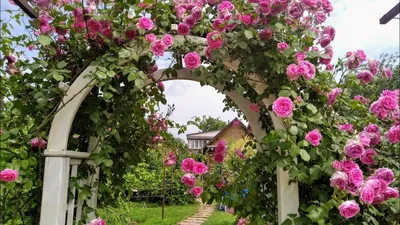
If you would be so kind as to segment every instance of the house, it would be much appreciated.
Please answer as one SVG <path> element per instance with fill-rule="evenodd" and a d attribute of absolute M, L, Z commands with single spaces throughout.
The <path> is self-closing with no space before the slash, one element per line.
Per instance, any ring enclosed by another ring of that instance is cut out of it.
<path fill-rule="evenodd" d="M 207 154 L 208 158 L 207 163 L 209 167 L 213 164 L 213 157 L 216 145 L 219 141 L 224 140 L 225 142 L 232 141 L 244 138 L 246 136 L 253 138 L 250 127 L 246 127 L 238 118 L 235 118 L 222 129 L 213 131 L 203 132 L 188 134 L 186 135 L 188 142 L 188 149 L 194 153 L 198 153 Z"/>

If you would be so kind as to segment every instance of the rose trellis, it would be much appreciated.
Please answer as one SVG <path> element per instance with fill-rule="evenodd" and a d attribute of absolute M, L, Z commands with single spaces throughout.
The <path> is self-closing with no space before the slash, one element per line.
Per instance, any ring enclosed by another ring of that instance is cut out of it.
<path fill-rule="evenodd" d="M 210 85 L 227 96 L 226 106 L 240 110 L 249 122 L 257 143 L 256 157 L 248 160 L 241 150 L 237 151 L 238 157 L 246 163 L 236 185 L 249 184 L 249 191 L 242 200 L 232 184 L 224 186 L 222 163 L 226 153 L 226 146 L 222 141 L 216 150 L 215 160 L 218 164 L 213 174 L 209 174 L 204 164 L 187 159 L 182 162 L 182 169 L 187 172 L 181 180 L 191 188 L 189 192 L 207 201 L 220 200 L 224 191 L 230 190 L 233 198 L 225 198 L 226 203 L 234 208 L 239 218 L 238 224 L 292 223 L 299 224 L 346 224 L 350 218 L 367 223 L 376 221 L 375 216 L 392 222 L 399 212 L 392 207 L 398 195 L 395 177 L 399 172 L 399 164 L 390 159 L 400 142 L 399 109 L 399 90 L 383 90 L 380 96 L 371 96 L 373 104 L 366 97 L 351 94 L 354 87 L 371 87 L 376 79 L 390 79 L 392 75 L 390 68 L 380 68 L 378 60 L 368 59 L 362 50 L 347 53 L 345 58 L 332 65 L 333 50 L 330 44 L 335 38 L 335 28 L 323 24 L 333 9 L 329 0 L 267 0 L 229 1 L 207 0 L 141 1 L 127 0 L 105 1 L 33 0 L 41 16 L 30 25 L 35 38 L 13 37 L 5 25 L 2 51 L 6 56 L 2 63 L 6 66 L 2 78 L 6 85 L 0 92 L 11 100 L 2 115 L 9 115 L 6 126 L 2 127 L 11 146 L 17 142 L 24 143 L 27 136 L 32 138 L 31 145 L 37 157 L 43 152 L 45 156 L 40 221 L 44 225 L 72 224 L 88 215 L 92 225 L 105 223 L 86 209 L 96 209 L 98 192 L 106 190 L 99 184 L 101 171 L 112 184 L 133 157 L 131 152 L 123 151 L 124 145 L 137 144 L 145 148 L 162 141 L 161 132 L 150 128 L 144 118 L 145 103 L 152 109 L 156 102 L 164 102 L 162 81 L 178 79 L 191 80 Z M 19 166 L 16 158 L 1 174 L 1 181 L 11 182 L 17 179 Z M 39 50 L 39 57 L 32 61 L 13 48 L 13 44 Z M 158 69 L 155 59 L 167 53 L 172 55 L 171 65 L 165 69 Z M 15 116 L 28 120 L 33 126 L 15 131 L 12 127 L 19 123 Z M 18 182 L 28 184 L 27 167 L 24 161 Z M 197 186 L 194 174 L 204 176 L 206 181 L 202 187 Z M 251 204 L 261 199 L 267 199 L 267 206 Z M 80 170 L 88 171 L 89 175 L 82 177 Z M 334 80 L 340 74 L 339 84 Z M 128 127 L 129 121 L 137 127 Z M 81 137 L 70 134 L 77 131 Z M 343 218 L 337 216 L 336 207 Z M 358 214 L 363 207 L 363 215 Z"/>

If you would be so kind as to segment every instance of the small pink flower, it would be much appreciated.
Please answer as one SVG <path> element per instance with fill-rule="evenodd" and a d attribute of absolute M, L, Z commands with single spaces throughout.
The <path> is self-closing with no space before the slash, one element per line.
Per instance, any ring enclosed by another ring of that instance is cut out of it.
<path fill-rule="evenodd" d="M 283 53 L 285 49 L 287 49 L 289 47 L 287 43 L 283 42 L 281 42 L 277 44 L 277 46 L 280 51 L 280 53 Z"/>
<path fill-rule="evenodd" d="M 382 76 L 386 78 L 391 79 L 392 77 L 392 72 L 390 68 L 383 68 L 382 71 Z"/>
<path fill-rule="evenodd" d="M 218 189 L 221 189 L 224 185 L 225 184 L 224 181 L 222 181 L 216 184 L 216 185 Z"/>
<path fill-rule="evenodd" d="M 320 24 L 326 21 L 327 17 L 324 12 L 319 11 L 315 13 L 315 22 L 316 24 Z"/>
<path fill-rule="evenodd" d="M 297 72 L 297 65 L 293 64 L 291 64 L 287 67 L 286 72 L 287 76 L 288 74 L 289 80 L 294 81 L 292 80 L 297 80 L 299 76 Z"/>
<path fill-rule="evenodd" d="M 322 34 L 322 35 L 327 34 L 330 36 L 331 41 L 333 41 L 334 40 L 336 31 L 335 30 L 332 26 L 325 26 L 323 31 Z"/>
<path fill-rule="evenodd" d="M 223 43 L 222 35 L 217 31 L 213 31 L 209 33 L 208 33 L 206 37 L 208 45 L 208 47 L 212 49 L 216 49 L 222 47 Z"/>
<path fill-rule="evenodd" d="M 337 171 L 331 176 L 330 181 L 331 188 L 332 187 L 337 187 L 342 190 L 345 190 L 347 188 L 348 180 L 348 175 L 345 173 L 343 172 Z"/>
<path fill-rule="evenodd" d="M 217 143 L 215 151 L 216 154 L 223 154 L 221 155 L 225 154 L 226 150 L 226 142 L 222 140 L 221 140 Z"/>
<path fill-rule="evenodd" d="M 315 130 L 310 131 L 306 134 L 305 139 L 307 141 L 312 145 L 315 146 L 319 146 L 320 144 L 320 142 L 322 138 L 322 136 L 319 130 L 317 129 L 313 129 Z"/>
<path fill-rule="evenodd" d="M 175 165 L 176 163 L 176 156 L 174 152 L 172 150 L 167 156 L 165 160 L 164 159 L 165 166 L 169 167 Z"/>
<path fill-rule="evenodd" d="M 378 99 L 380 100 L 378 100 L 383 108 L 390 111 L 393 110 L 394 110 L 399 107 L 399 99 L 391 96 L 383 96 Z"/>
<path fill-rule="evenodd" d="M 379 61 L 371 59 L 369 59 L 368 62 L 368 66 L 370 71 L 372 75 L 376 75 L 378 73 L 379 67 Z"/>
<path fill-rule="evenodd" d="M 291 99 L 287 97 L 280 97 L 274 101 L 272 107 L 273 110 L 278 117 L 287 118 L 288 118 L 292 117 L 293 113 L 293 111 L 295 107 Z"/>
<path fill-rule="evenodd" d="M 152 43 L 157 40 L 157 37 L 152 33 L 148 34 L 145 35 L 145 39 L 151 43 Z"/>
<path fill-rule="evenodd" d="M 363 145 L 359 142 L 353 140 L 349 140 L 344 148 L 346 155 L 352 158 L 358 158 L 362 155 L 364 154 L 364 149 Z"/>
<path fill-rule="evenodd" d="M 307 61 L 300 61 L 298 67 L 302 67 L 306 68 L 306 72 L 303 74 L 302 74 L 305 80 L 309 80 L 314 78 L 316 73 L 315 66 L 311 63 Z"/>
<path fill-rule="evenodd" d="M 152 53 L 156 56 L 163 56 L 165 51 L 166 47 L 163 41 L 161 40 L 158 40 L 154 41 L 151 45 L 151 49 Z"/>
<path fill-rule="evenodd" d="M 231 2 L 224 0 L 226 1 L 222 1 L 218 6 L 218 11 L 220 12 L 226 10 L 229 12 L 233 10 L 235 7 Z"/>
<path fill-rule="evenodd" d="M 189 35 L 190 33 L 190 27 L 185 23 L 181 23 L 183 22 L 179 23 L 178 28 L 178 34 L 181 35 Z"/>
<path fill-rule="evenodd" d="M 341 171 L 341 162 L 340 162 L 336 160 L 332 163 L 332 167 L 337 170 L 340 171 Z"/>
<path fill-rule="evenodd" d="M 343 160 L 341 163 L 341 170 L 347 174 L 349 174 L 353 169 L 357 169 L 359 168 L 358 164 L 351 160 Z"/>
<path fill-rule="evenodd" d="M 306 59 L 306 54 L 303 52 L 297 52 L 295 55 L 297 63 L 298 62 L 304 61 L 305 57 Z"/>
<path fill-rule="evenodd" d="M 18 174 L 19 174 L 17 170 L 8 169 L 4 169 L 4 170 L 0 172 L 0 181 L 9 182 L 11 182 L 17 180 L 18 176 Z"/>
<path fill-rule="evenodd" d="M 374 150 L 370 148 L 368 149 L 366 149 L 364 153 L 360 158 L 361 162 L 367 165 L 371 165 L 376 163 L 376 162 L 373 158 L 376 154 L 375 150 Z"/>
<path fill-rule="evenodd" d="M 193 172 L 198 175 L 200 175 L 204 174 L 208 172 L 208 168 L 207 167 L 204 163 L 200 162 L 196 162 L 193 166 Z"/>
<path fill-rule="evenodd" d="M 363 131 L 361 132 L 360 132 L 358 136 L 359 138 L 359 140 L 363 146 L 369 147 L 370 145 L 371 140 L 370 135 L 368 132 Z"/>
<path fill-rule="evenodd" d="M 340 95 L 342 93 L 342 89 L 340 88 L 335 88 L 331 90 L 327 95 L 328 101 L 328 105 L 330 106 L 334 104 L 338 95 Z"/>
<path fill-rule="evenodd" d="M 196 52 L 189 52 L 191 53 L 187 53 L 184 57 L 184 61 L 186 66 L 189 70 L 191 70 L 195 69 L 199 67 L 201 63 L 201 60 L 199 54 Z"/>
<path fill-rule="evenodd" d="M 196 179 L 194 175 L 190 173 L 187 173 L 183 175 L 181 179 L 181 182 L 185 184 L 185 185 L 189 187 L 193 187 L 196 183 Z"/>
<path fill-rule="evenodd" d="M 302 96 L 299 95 L 298 98 L 297 96 L 295 101 L 298 103 L 302 102 Z"/>
<path fill-rule="evenodd" d="M 193 28 L 195 26 L 196 22 L 195 18 L 194 17 L 190 15 L 190 16 L 185 17 L 184 19 L 184 23 L 185 23 L 191 28 Z"/>
<path fill-rule="evenodd" d="M 298 2 L 292 1 L 294 2 L 291 2 L 288 6 L 287 10 L 289 17 L 294 18 L 296 19 L 301 17 L 303 13 L 304 9 L 303 11 L 302 5 Z"/>
<path fill-rule="evenodd" d="M 216 161 L 218 163 L 223 163 L 225 157 L 224 154 L 216 153 L 214 156 L 214 161 Z"/>
<path fill-rule="evenodd" d="M 255 112 L 257 113 L 261 110 L 259 110 L 259 106 L 256 104 L 253 103 L 249 105 L 250 109 Z"/>
<path fill-rule="evenodd" d="M 172 46 L 172 45 L 174 41 L 174 40 L 172 36 L 168 34 L 167 35 L 166 33 L 162 39 L 165 45 L 168 47 Z"/>
<path fill-rule="evenodd" d="M 364 104 L 366 105 L 370 103 L 370 100 L 360 95 L 356 95 L 355 97 L 354 95 L 354 100 L 359 101 L 360 101 Z"/>
<path fill-rule="evenodd" d="M 325 34 L 321 36 L 320 41 L 321 47 L 325 48 L 327 46 L 331 43 L 332 39 L 330 38 L 332 37 L 327 34 Z"/>
<path fill-rule="evenodd" d="M 239 120 L 235 120 L 232 124 L 234 127 L 238 127 L 240 125 L 240 121 Z"/>
<path fill-rule="evenodd" d="M 375 177 L 389 185 L 394 182 L 395 178 L 394 174 L 392 170 L 387 168 L 378 168 L 374 173 Z"/>
<path fill-rule="evenodd" d="M 273 34 L 272 30 L 271 30 L 267 28 L 267 29 L 260 30 L 259 33 L 259 38 L 262 40 L 268 40 L 272 38 L 272 32 Z"/>
<path fill-rule="evenodd" d="M 342 203 L 339 207 L 339 209 L 340 215 L 347 219 L 351 218 L 355 216 L 359 213 L 360 209 L 358 204 L 353 200 L 349 200 L 351 201 L 346 201 Z"/>
<path fill-rule="evenodd" d="M 141 17 L 140 19 L 139 17 L 139 20 L 137 24 L 137 28 L 139 29 L 152 30 L 154 27 L 153 21 L 145 17 Z"/>
<path fill-rule="evenodd" d="M 247 220 L 244 218 L 240 218 L 237 224 L 238 225 L 244 225 L 248 224 Z"/>
<path fill-rule="evenodd" d="M 183 160 L 181 166 L 183 171 L 187 173 L 189 173 L 193 171 L 193 167 L 196 162 L 194 159 L 190 158 L 187 158 Z"/>
<path fill-rule="evenodd" d="M 199 197 L 203 191 L 204 190 L 200 187 L 196 186 L 192 188 L 191 188 L 189 192 L 195 196 L 195 197 Z"/>
<path fill-rule="evenodd" d="M 98 218 L 96 219 L 95 219 L 91 221 L 90 221 L 89 225 L 106 225 L 105 221 L 103 219 L 99 218 Z"/>
<path fill-rule="evenodd" d="M 353 130 L 353 125 L 351 124 L 344 124 L 340 126 L 339 129 L 340 130 L 342 130 L 348 132 L 352 132 Z"/>
<path fill-rule="evenodd" d="M 395 198 L 395 199 L 399 198 L 399 191 L 397 187 L 395 188 L 388 187 L 383 193 L 385 201 L 386 200 L 391 198 Z"/>
<path fill-rule="evenodd" d="M 243 160 L 245 159 L 245 157 L 241 149 L 237 149 L 236 151 L 236 155 Z"/>
<path fill-rule="evenodd" d="M 163 92 L 164 90 L 165 92 L 165 87 L 163 83 L 162 82 L 158 82 L 157 84 Z"/>
<path fill-rule="evenodd" d="M 385 133 L 386 138 L 387 138 L 390 143 L 395 144 L 400 142 L 400 125 L 393 125 L 389 130 L 389 131 Z"/>
<path fill-rule="evenodd" d="M 87 24 L 89 32 L 94 33 L 100 33 L 102 29 L 102 23 L 101 25 L 100 21 L 92 19 L 89 19 L 87 22 Z"/>

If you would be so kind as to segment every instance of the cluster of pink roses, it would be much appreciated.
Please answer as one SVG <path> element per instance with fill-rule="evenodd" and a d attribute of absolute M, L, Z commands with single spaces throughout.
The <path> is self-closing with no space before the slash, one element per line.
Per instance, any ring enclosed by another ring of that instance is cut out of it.
<path fill-rule="evenodd" d="M 106 225 L 106 223 L 103 219 L 99 218 L 95 219 L 92 219 L 94 220 L 90 221 L 89 225 Z"/>
<path fill-rule="evenodd" d="M 179 20 L 184 21 L 179 23 L 178 28 L 178 34 L 183 35 L 189 35 L 192 27 L 193 28 L 194 27 L 198 20 L 200 20 L 202 16 L 203 1 L 201 0 L 191 0 L 187 1 L 181 0 L 175 0 L 173 1 L 176 14 L 176 18 Z"/>
<path fill-rule="evenodd" d="M 214 159 L 217 163 L 223 163 L 223 162 L 225 158 L 226 150 L 227 150 L 226 143 L 226 142 L 222 140 L 218 142 L 215 148 Z"/>
<path fill-rule="evenodd" d="M 165 166 L 169 167 L 175 165 L 176 163 L 176 156 L 174 152 L 172 151 L 168 153 L 165 158 L 164 162 Z"/>
<path fill-rule="evenodd" d="M 13 75 L 14 75 L 14 74 L 19 72 L 19 69 L 17 68 L 15 62 L 16 64 L 16 56 L 13 54 L 11 53 L 5 56 L 6 61 L 7 59 L 6 71 L 8 74 Z"/>
<path fill-rule="evenodd" d="M 398 89 L 393 91 L 389 90 L 383 90 L 381 94 L 379 99 L 371 104 L 370 107 L 370 111 L 376 115 L 379 119 L 384 119 L 388 117 L 393 120 L 396 121 L 400 121 L 400 113 L 399 100 L 399 96 L 400 90 Z"/>
<path fill-rule="evenodd" d="M 46 148 L 47 142 L 45 140 L 37 138 L 38 137 L 36 137 L 32 139 L 31 142 L 31 146 L 36 148 L 40 148 L 42 149 Z"/>
<path fill-rule="evenodd" d="M 238 225 L 245 225 L 250 223 L 245 219 L 247 218 L 240 218 L 237 224 Z"/>
<path fill-rule="evenodd" d="M 156 133 L 156 135 L 153 139 L 152 141 L 155 143 L 162 142 L 164 141 L 164 139 L 160 134 L 161 131 L 166 131 L 168 130 L 168 126 L 166 122 L 165 118 L 161 117 L 163 116 L 156 113 L 154 113 L 147 118 L 147 122 L 149 125 L 152 131 Z"/>
<path fill-rule="evenodd" d="M 298 65 L 294 64 L 291 64 L 287 67 L 286 72 L 286 73 L 291 81 L 296 80 L 300 77 L 302 77 L 306 80 L 314 79 L 316 72 L 315 66 L 311 63 L 307 61 L 300 61 L 299 60 Z"/>
<path fill-rule="evenodd" d="M 193 158 L 187 158 L 182 161 L 181 167 L 182 169 L 185 173 L 187 173 L 182 176 L 181 180 L 186 186 L 191 187 L 191 188 L 189 192 L 193 194 L 194 196 L 199 197 L 203 190 L 200 186 L 195 186 L 196 184 L 196 178 L 194 174 L 199 175 L 200 175 L 204 174 L 208 172 L 208 168 L 207 167 L 204 163 L 200 162 L 196 162 Z"/>
<path fill-rule="evenodd" d="M 217 31 L 211 31 L 213 32 L 209 32 L 206 37 L 208 45 L 205 52 L 207 57 L 207 58 L 211 59 L 211 52 L 214 50 L 219 48 L 223 46 L 223 38 L 221 33 Z"/>
<path fill-rule="evenodd" d="M 17 170 L 9 169 L 4 169 L 4 170 L 0 172 L 0 181 L 9 182 L 11 182 L 17 180 L 18 176 L 18 174 L 19 174 Z"/>
<path fill-rule="evenodd" d="M 154 34 L 150 33 L 150 34 L 145 35 L 146 40 L 150 42 L 151 44 L 150 48 L 151 48 L 152 53 L 157 56 L 163 56 L 166 49 L 172 46 L 174 41 L 173 37 L 171 35 L 167 34 L 164 35 L 162 39 L 157 39 L 157 38 Z"/>

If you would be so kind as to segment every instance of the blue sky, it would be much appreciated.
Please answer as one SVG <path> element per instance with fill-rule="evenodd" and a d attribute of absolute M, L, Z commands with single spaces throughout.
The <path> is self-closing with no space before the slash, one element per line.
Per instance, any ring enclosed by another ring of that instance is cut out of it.
<path fill-rule="evenodd" d="M 333 0 L 332 2 L 334 9 L 333 13 L 326 23 L 336 28 L 336 37 L 332 44 L 335 52 L 334 58 L 343 57 L 347 51 L 352 51 L 362 49 L 365 51 L 368 57 L 377 59 L 382 52 L 392 53 L 399 52 L 399 42 L 400 38 L 399 34 L 400 20 L 394 19 L 385 25 L 380 25 L 379 20 L 383 15 L 398 3 L 398 0 Z M 201 87 L 199 83 L 190 81 L 183 81 L 171 81 L 165 82 L 168 104 L 175 104 L 176 109 L 171 118 L 177 122 L 181 123 L 185 123 L 195 116 L 209 115 L 215 117 L 220 117 L 226 121 L 231 120 L 236 117 L 236 113 L 229 111 L 223 113 L 224 104 L 222 103 L 224 96 L 218 93 L 214 88 L 207 86 Z M 18 9 L 6 0 L 1 0 L 1 10 L 7 9 Z M 24 32 L 23 26 L 16 26 L 14 33 L 19 34 Z M 1 19 L 7 22 L 8 14 L 1 11 Z M 168 64 L 159 59 L 159 68 L 165 68 Z M 187 133 L 198 132 L 196 127 L 190 126 Z M 161 106 L 161 111 L 166 112 L 167 106 Z M 176 129 L 170 131 L 177 135 Z M 186 139 L 184 134 L 179 136 Z"/>

